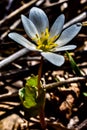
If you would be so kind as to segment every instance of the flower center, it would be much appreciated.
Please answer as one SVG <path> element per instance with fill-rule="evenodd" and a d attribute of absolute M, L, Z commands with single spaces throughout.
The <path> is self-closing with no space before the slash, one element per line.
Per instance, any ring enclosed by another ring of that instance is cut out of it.
<path fill-rule="evenodd" d="M 39 49 L 45 51 L 52 51 L 50 50 L 54 48 L 58 45 L 55 43 L 55 40 L 59 37 L 57 36 L 50 37 L 50 34 L 47 27 L 44 33 L 43 31 L 39 37 L 37 34 L 35 40 L 37 45 L 37 49 Z"/>

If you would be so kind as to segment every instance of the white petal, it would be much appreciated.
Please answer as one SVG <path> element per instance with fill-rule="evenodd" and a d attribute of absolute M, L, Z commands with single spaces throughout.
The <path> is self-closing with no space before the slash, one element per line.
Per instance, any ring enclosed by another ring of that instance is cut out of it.
<path fill-rule="evenodd" d="M 68 43 L 69 42 L 77 35 L 81 28 L 82 27 L 80 23 L 76 23 L 78 24 L 75 24 L 69 27 L 63 31 L 59 38 L 55 43 L 59 44 L 58 45 L 58 46 L 62 46 Z"/>
<path fill-rule="evenodd" d="M 76 48 L 76 45 L 66 45 L 68 46 L 57 47 L 52 50 L 55 52 L 61 51 L 72 50 Z"/>
<path fill-rule="evenodd" d="M 30 42 L 25 38 L 19 34 L 17 33 L 9 33 L 8 36 L 13 40 L 23 46 L 29 49 L 30 50 L 36 50 L 36 46 L 32 43 Z"/>
<path fill-rule="evenodd" d="M 39 33 L 38 32 L 35 26 L 32 22 L 32 21 L 27 18 L 26 16 L 22 15 L 21 16 L 22 22 L 25 30 L 27 34 L 30 38 L 35 38 L 37 36 L 35 35 Z"/>
<path fill-rule="evenodd" d="M 64 62 L 64 57 L 60 55 L 49 52 L 42 52 L 41 55 L 46 59 L 53 64 L 57 66 L 61 66 Z"/>
<path fill-rule="evenodd" d="M 42 31 L 43 33 L 47 27 L 48 29 L 49 27 L 49 22 L 47 17 L 44 11 L 36 7 L 33 7 L 30 11 L 29 18 L 34 24 L 36 27 L 40 35 Z"/>
<path fill-rule="evenodd" d="M 56 35 L 59 35 L 61 32 L 62 31 L 65 19 L 64 15 L 62 13 L 56 20 L 52 26 L 50 32 L 50 37 L 52 37 Z"/>

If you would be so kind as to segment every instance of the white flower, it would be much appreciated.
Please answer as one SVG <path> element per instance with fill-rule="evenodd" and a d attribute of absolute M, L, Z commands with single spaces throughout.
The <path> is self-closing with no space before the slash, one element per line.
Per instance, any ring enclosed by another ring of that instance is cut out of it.
<path fill-rule="evenodd" d="M 23 15 L 21 17 L 24 28 L 27 34 L 31 39 L 33 42 L 30 41 L 25 38 L 21 35 L 17 33 L 13 32 L 14 33 L 9 33 L 9 37 L 18 43 L 22 45 L 30 50 L 35 51 L 39 51 L 43 57 L 53 64 L 57 66 L 61 66 L 64 62 L 64 57 L 62 55 L 56 54 L 56 52 L 70 50 L 74 49 L 77 47 L 74 45 L 65 45 L 69 42 L 77 35 L 81 28 L 81 24 L 79 23 L 74 24 L 67 28 L 68 29 L 63 30 L 63 27 L 65 19 L 64 15 L 62 14 L 58 17 L 50 29 L 49 28 L 49 22 L 47 17 L 44 11 L 36 7 L 34 7 L 30 10 L 29 17 L 30 18 L 28 18 Z"/>

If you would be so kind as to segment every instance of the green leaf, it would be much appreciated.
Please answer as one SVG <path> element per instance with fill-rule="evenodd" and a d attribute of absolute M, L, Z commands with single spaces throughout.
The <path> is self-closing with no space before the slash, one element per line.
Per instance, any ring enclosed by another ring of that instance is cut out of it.
<path fill-rule="evenodd" d="M 38 80 L 38 76 L 31 75 L 33 76 L 29 78 L 28 78 L 26 82 L 26 86 L 34 87 L 37 88 Z"/>
<path fill-rule="evenodd" d="M 78 76 L 82 76 L 82 75 L 79 68 L 73 58 L 70 54 L 70 52 L 69 54 L 67 50 L 66 52 L 67 56 L 69 59 L 73 72 Z"/>
<path fill-rule="evenodd" d="M 36 101 L 37 99 L 37 86 L 38 76 L 33 76 L 31 77 L 26 80 L 26 84 L 24 88 L 23 86 L 23 88 L 19 90 L 19 96 L 21 100 L 23 105 L 25 108 L 29 108 L 33 107 L 37 105 Z"/>
<path fill-rule="evenodd" d="M 33 74 L 33 76 L 27 79 L 26 82 L 25 89 L 24 102 L 23 103 L 24 107 L 29 108 L 33 107 L 37 105 L 36 101 L 37 97 L 37 88 L 38 76 L 34 76 Z"/>
<path fill-rule="evenodd" d="M 84 92 L 83 95 L 87 97 L 87 92 Z"/>
<path fill-rule="evenodd" d="M 20 89 L 19 92 L 19 96 L 21 101 L 23 102 L 24 97 L 25 93 L 25 88 L 24 87 Z"/>
<path fill-rule="evenodd" d="M 31 117 L 33 117 L 37 116 L 40 112 L 41 107 L 44 105 L 45 105 L 45 93 L 44 89 L 41 89 L 40 91 L 40 95 L 41 96 L 37 97 L 37 102 L 36 100 L 37 104 L 35 106 L 31 107 L 28 109 L 29 108 L 24 108 L 25 112 L 24 110 L 25 116 L 25 117 L 27 120 Z"/>
<path fill-rule="evenodd" d="M 36 105 L 36 89 L 34 87 L 26 86 L 25 88 L 25 92 L 23 105 L 27 108 L 28 108 L 32 107 Z"/>
<path fill-rule="evenodd" d="M 38 76 L 34 76 L 33 74 L 33 76 L 27 79 L 26 82 L 25 87 L 23 87 L 23 88 L 19 90 L 19 94 L 22 104 L 23 104 L 26 118 L 30 118 L 31 116 L 35 117 L 34 116 L 38 115 L 40 110 L 41 106 L 45 104 L 45 92 L 43 88 L 41 86 L 40 91 L 39 97 L 38 94 L 38 90 L 37 86 L 38 82 Z"/>

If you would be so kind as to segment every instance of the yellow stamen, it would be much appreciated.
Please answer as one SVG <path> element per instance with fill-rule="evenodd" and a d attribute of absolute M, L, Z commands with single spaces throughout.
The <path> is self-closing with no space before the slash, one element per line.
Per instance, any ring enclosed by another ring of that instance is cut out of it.
<path fill-rule="evenodd" d="M 82 21 L 82 26 L 87 26 L 87 21 L 83 22 Z"/>
<path fill-rule="evenodd" d="M 44 33 L 43 31 L 39 37 L 36 33 L 36 38 L 34 38 L 32 39 L 36 42 L 37 46 L 37 49 L 40 49 L 44 51 L 49 51 L 57 46 L 57 43 L 56 45 L 55 40 L 59 37 L 57 36 L 50 37 L 50 34 L 48 29 L 47 27 Z"/>

